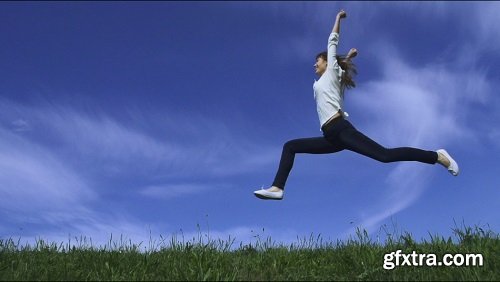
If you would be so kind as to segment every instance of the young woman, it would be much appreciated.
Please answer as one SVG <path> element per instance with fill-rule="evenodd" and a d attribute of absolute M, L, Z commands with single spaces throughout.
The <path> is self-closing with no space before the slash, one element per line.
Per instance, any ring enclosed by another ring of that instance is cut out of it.
<path fill-rule="evenodd" d="M 262 199 L 282 200 L 285 184 L 292 167 L 296 153 L 323 154 L 333 153 L 347 149 L 385 163 L 401 161 L 416 161 L 429 164 L 439 163 L 448 169 L 452 175 L 457 176 L 459 172 L 458 165 L 444 148 L 436 151 L 429 151 L 408 147 L 404 147 L 388 149 L 380 145 L 360 132 L 346 119 L 347 115 L 343 110 L 344 89 L 355 87 L 353 76 L 357 73 L 351 59 L 357 55 L 357 50 L 353 48 L 348 52 L 347 56 L 337 56 L 337 49 L 339 38 L 340 20 L 346 17 L 346 12 L 342 10 L 337 15 L 334 26 L 329 38 L 327 52 L 317 54 L 315 66 L 316 74 L 320 77 L 313 85 L 315 99 L 323 137 L 306 138 L 291 140 L 284 144 L 279 167 L 271 188 L 254 191 L 255 196 Z"/>

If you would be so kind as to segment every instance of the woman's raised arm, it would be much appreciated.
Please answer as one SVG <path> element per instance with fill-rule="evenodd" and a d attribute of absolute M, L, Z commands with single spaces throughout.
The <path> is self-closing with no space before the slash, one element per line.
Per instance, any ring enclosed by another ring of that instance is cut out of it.
<path fill-rule="evenodd" d="M 332 32 L 329 37 L 328 42 L 328 49 L 327 61 L 331 63 L 328 64 L 328 68 L 333 68 L 337 53 L 337 47 L 339 42 L 339 38 L 340 20 L 341 19 L 346 17 L 346 11 L 342 10 L 337 14 L 334 26 Z"/>
<path fill-rule="evenodd" d="M 339 33 L 340 27 L 340 21 L 341 19 L 346 17 L 347 14 L 346 13 L 344 10 L 342 10 L 337 14 L 335 22 L 332 32 L 333 33 Z"/>

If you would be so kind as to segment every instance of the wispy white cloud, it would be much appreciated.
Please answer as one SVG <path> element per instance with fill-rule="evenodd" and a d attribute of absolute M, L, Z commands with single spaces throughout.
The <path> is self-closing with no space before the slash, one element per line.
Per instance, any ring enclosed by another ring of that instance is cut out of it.
<path fill-rule="evenodd" d="M 126 125 L 102 113 L 86 114 L 61 105 L 43 105 L 36 107 L 20 105 L 9 101 L 1 101 L 0 106 L 4 110 L 3 118 L 8 124 L 10 119 L 19 120 L 19 119 L 32 120 L 30 135 L 20 135 L 21 137 L 36 139 L 42 134 L 51 141 L 56 141 L 58 145 L 58 152 L 64 152 L 69 158 L 73 165 L 96 166 L 106 173 L 126 174 L 140 172 L 144 174 L 160 171 L 164 172 L 164 177 L 173 176 L 191 175 L 195 166 L 197 173 L 210 176 L 224 176 L 238 174 L 258 168 L 275 160 L 275 154 L 280 152 L 280 147 L 263 146 L 235 135 L 223 122 L 189 113 L 185 115 L 166 113 L 160 121 L 156 120 L 159 114 L 142 114 L 143 123 L 161 124 L 154 133 L 146 133 L 140 128 Z M 43 144 L 49 147 L 53 144 Z"/>
<path fill-rule="evenodd" d="M 403 146 L 411 146 L 431 150 L 447 147 L 453 152 L 453 147 L 466 140 L 477 142 L 477 132 L 467 123 L 468 118 L 475 115 L 473 104 L 485 104 L 490 99 L 493 87 L 484 71 L 472 67 L 463 69 L 456 67 L 456 62 L 448 62 L 448 64 L 432 64 L 422 67 L 411 66 L 398 56 L 396 52 L 391 52 L 391 56 L 379 58 L 383 77 L 367 83 L 351 93 L 349 100 L 359 109 L 370 116 L 370 123 L 361 125 L 368 134 L 388 147 Z M 384 192 L 381 202 L 374 207 L 369 207 L 371 215 L 361 221 L 360 226 L 372 230 L 390 216 L 406 208 L 419 198 L 423 190 L 429 185 L 427 175 L 430 171 L 414 164 L 401 163 L 389 175 L 387 179 L 388 188 Z M 448 173 L 439 166 L 443 173 Z M 392 45 L 387 47 L 395 49 Z M 354 228 L 347 231 L 352 232 Z"/>
<path fill-rule="evenodd" d="M 33 224 L 44 225 L 37 234 L 48 238 L 67 239 L 67 234 L 88 236 L 101 242 L 111 233 L 144 238 L 146 229 L 124 210 L 107 210 L 102 203 L 108 200 L 102 194 L 115 193 L 109 183 L 123 176 L 133 176 L 138 195 L 168 199 L 195 195 L 214 189 L 227 187 L 219 180 L 225 177 L 248 173 L 274 163 L 281 149 L 257 144 L 236 135 L 222 122 L 194 115 L 165 114 L 163 120 L 157 120 L 158 114 L 141 114 L 140 124 L 152 124 L 158 130 L 147 133 L 140 128 L 128 125 L 102 112 L 94 113 L 85 113 L 66 105 L 47 103 L 36 105 L 24 105 L 0 98 L 0 185 L 2 214 L 9 218 L 3 218 L 2 223 L 14 222 L 21 226 Z M 193 176 L 206 184 L 192 183 Z M 17 130 L 25 125 L 29 125 L 29 130 Z M 63 229 L 65 234 L 58 233 L 52 229 Z M 181 131 L 183 135 L 179 137 L 174 133 Z"/>
<path fill-rule="evenodd" d="M 40 215 L 45 212 L 78 209 L 79 203 L 95 200 L 95 194 L 83 179 L 49 151 L 0 127 L 0 190 L 2 195 L 0 202 L 2 208 L 23 213 L 32 213 Z"/>
<path fill-rule="evenodd" d="M 216 184 L 212 184 L 206 185 L 207 184 L 185 183 L 180 184 L 169 184 L 157 186 L 149 186 L 138 189 L 140 194 L 144 196 L 153 198 L 158 199 L 169 199 L 186 196 L 200 194 L 209 191 L 218 190 L 225 187 L 226 189 L 227 185 Z"/>
<path fill-rule="evenodd" d="M 12 122 L 13 130 L 19 132 L 26 131 L 30 130 L 30 126 L 28 122 L 22 119 L 19 119 Z"/>
<path fill-rule="evenodd" d="M 115 219 L 120 213 L 127 214 L 126 210 L 106 210 L 101 194 L 110 192 L 109 184 L 101 180 L 104 176 L 108 177 L 113 167 L 122 175 L 135 172 L 140 166 L 130 165 L 136 162 L 144 162 L 151 167 L 153 161 L 176 158 L 169 151 L 168 144 L 164 144 L 144 134 L 131 130 L 105 116 L 94 117 L 80 113 L 73 109 L 48 103 L 37 105 L 21 105 L 12 101 L 0 100 L 0 187 L 3 222 L 12 225 L 10 229 L 4 229 L 1 235 L 8 236 L 24 235 L 30 237 L 33 233 L 39 236 L 45 235 L 52 239 L 64 239 L 69 234 L 79 234 L 97 239 L 112 233 L 131 234 L 133 224 L 125 216 L 120 220 Z M 23 127 L 28 123 L 31 130 L 18 130 L 17 124 Z M 24 230 L 20 233 L 15 232 L 17 225 Z M 131 227 L 123 230 L 124 226 Z"/>
<path fill-rule="evenodd" d="M 40 232 L 64 226 L 71 231 L 75 222 L 86 222 L 90 218 L 98 217 L 97 213 L 91 209 L 91 205 L 99 201 L 99 196 L 84 178 L 55 154 L 49 150 L 15 134 L 12 130 L 0 127 L 0 195 L 0 203 L 3 218 L 1 220 L 6 224 L 10 224 L 9 228 L 2 229 L 0 236 L 11 236 L 16 237 L 16 232 L 23 229 L 22 234 L 30 234 L 34 231 L 26 226 L 38 226 Z"/>
<path fill-rule="evenodd" d="M 500 12 L 500 3 L 496 2 L 481 2 L 474 5 L 473 11 L 464 11 L 464 20 L 461 21 L 463 25 L 469 29 L 471 33 L 475 38 L 474 42 L 474 46 L 480 50 L 491 51 L 495 51 L 499 49 L 497 47 L 500 43 L 500 19 L 497 17 Z"/>

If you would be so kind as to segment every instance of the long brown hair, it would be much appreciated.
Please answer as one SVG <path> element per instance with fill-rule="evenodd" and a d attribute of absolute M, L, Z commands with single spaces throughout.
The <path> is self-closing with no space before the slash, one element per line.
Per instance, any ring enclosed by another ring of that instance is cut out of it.
<path fill-rule="evenodd" d="M 349 88 L 347 89 L 354 88 L 356 85 L 354 79 L 353 79 L 356 74 L 357 76 L 357 72 L 356 65 L 351 61 L 353 60 L 346 60 L 347 55 L 338 55 L 336 56 L 337 62 L 344 72 L 344 73 L 341 79 L 341 86 L 344 88 Z M 321 57 L 323 60 L 328 61 L 327 56 L 327 51 L 324 51 L 317 55 L 316 58 L 317 59 Z"/>
<path fill-rule="evenodd" d="M 337 55 L 336 58 L 339 65 L 344 71 L 344 73 L 341 79 L 341 85 L 346 88 L 351 89 L 349 88 L 354 88 L 356 85 L 354 80 L 353 79 L 356 74 L 357 76 L 357 70 L 355 65 L 350 58 L 346 60 L 347 55 Z"/>

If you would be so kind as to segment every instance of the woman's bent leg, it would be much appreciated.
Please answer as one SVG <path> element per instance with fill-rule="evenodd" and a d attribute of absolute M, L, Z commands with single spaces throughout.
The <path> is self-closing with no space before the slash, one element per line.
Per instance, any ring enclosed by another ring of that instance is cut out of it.
<path fill-rule="evenodd" d="M 339 136 L 341 142 L 345 147 L 347 149 L 353 151 L 384 163 L 403 161 L 416 161 L 424 163 L 433 164 L 437 163 L 438 155 L 436 152 L 409 147 L 402 147 L 389 149 L 382 146 L 360 132 L 351 126 L 350 127 L 342 131 Z"/>
<path fill-rule="evenodd" d="M 286 181 L 293 166 L 295 155 L 297 153 L 322 154 L 332 153 L 340 151 L 343 149 L 342 147 L 329 142 L 323 137 L 316 137 L 312 138 L 305 138 L 290 140 L 284 144 L 280 162 L 279 167 L 272 185 L 280 188 L 284 189 Z"/>

